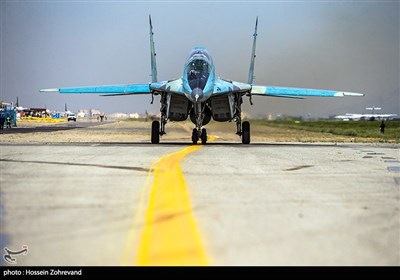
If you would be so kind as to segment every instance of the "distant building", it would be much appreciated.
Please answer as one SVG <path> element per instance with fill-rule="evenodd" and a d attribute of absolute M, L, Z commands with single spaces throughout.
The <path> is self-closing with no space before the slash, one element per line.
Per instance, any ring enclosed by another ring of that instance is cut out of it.
<path fill-rule="evenodd" d="M 131 113 L 130 115 L 129 113 L 129 118 L 138 119 L 140 117 L 139 113 Z"/>
<path fill-rule="evenodd" d="M 101 115 L 101 111 L 97 109 L 90 109 L 90 117 L 95 118 L 99 117 Z"/>
<path fill-rule="evenodd" d="M 89 116 L 89 110 L 87 109 L 80 109 L 78 113 L 77 112 L 77 117 L 80 118 L 90 117 Z"/>
<path fill-rule="evenodd" d="M 356 121 L 363 120 L 367 120 L 371 121 L 378 120 L 388 120 L 393 119 L 398 116 L 396 115 L 398 114 L 380 114 L 375 111 L 379 111 L 383 108 L 374 106 L 372 107 L 367 107 L 366 110 L 372 111 L 372 115 L 371 113 L 367 114 L 363 113 L 362 114 L 354 113 L 347 113 L 344 115 L 339 115 L 335 116 L 335 119 L 346 121 L 352 120 Z"/>
<path fill-rule="evenodd" d="M 115 113 L 108 115 L 109 118 L 113 118 L 115 119 L 122 118 L 128 118 L 129 116 L 128 114 L 124 113 Z"/>

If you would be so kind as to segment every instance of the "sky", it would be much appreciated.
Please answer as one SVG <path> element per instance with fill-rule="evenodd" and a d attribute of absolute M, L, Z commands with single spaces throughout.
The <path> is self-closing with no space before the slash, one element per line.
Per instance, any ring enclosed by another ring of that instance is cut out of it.
<path fill-rule="evenodd" d="M 151 96 L 101 97 L 94 95 L 63 95 L 56 93 L 39 93 L 39 89 L 50 88 L 151 82 L 148 15 L 152 16 L 159 80 L 170 80 L 182 76 L 185 59 L 192 48 L 198 45 L 205 46 L 213 57 L 218 77 L 243 82 L 247 81 L 255 19 L 259 17 L 254 84 L 361 92 L 367 96 L 360 98 L 309 98 L 301 100 L 267 97 L 253 97 L 254 105 L 249 105 L 248 98 L 244 99 L 243 110 L 254 117 L 282 114 L 318 117 L 349 113 L 364 113 L 366 107 L 382 107 L 382 113 L 400 113 L 400 46 L 399 1 L 177 1 L 13 1 L 1 0 L 0 99 L 6 102 L 15 102 L 18 96 L 21 107 L 45 107 L 52 110 L 63 111 L 66 102 L 70 111 L 95 108 L 107 113 L 120 112 L 125 113 L 150 111 L 156 114 L 159 110 L 159 98 L 151 105 Z"/>

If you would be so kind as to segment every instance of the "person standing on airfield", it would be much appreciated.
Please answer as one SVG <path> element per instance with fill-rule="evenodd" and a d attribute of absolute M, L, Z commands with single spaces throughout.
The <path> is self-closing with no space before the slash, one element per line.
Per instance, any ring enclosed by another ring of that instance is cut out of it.
<path fill-rule="evenodd" d="M 386 126 L 384 122 L 384 121 L 383 119 L 380 125 L 380 131 L 383 135 L 384 134 L 385 126 Z"/>
<path fill-rule="evenodd" d="M 0 117 L 0 129 L 3 130 L 4 126 L 5 118 L 3 114 L 1 114 Z"/>
<path fill-rule="evenodd" d="M 11 128 L 11 125 L 12 119 L 10 115 L 8 115 L 6 119 L 7 128 Z"/>

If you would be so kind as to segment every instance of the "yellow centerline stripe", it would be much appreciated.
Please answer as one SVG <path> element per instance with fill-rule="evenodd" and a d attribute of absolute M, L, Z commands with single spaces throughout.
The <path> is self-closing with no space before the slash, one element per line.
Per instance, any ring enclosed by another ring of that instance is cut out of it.
<path fill-rule="evenodd" d="M 180 161 L 187 155 L 201 148 L 203 146 L 191 146 L 163 157 L 156 163 L 154 170 L 154 181 L 151 189 L 149 201 L 145 216 L 145 224 L 142 231 L 138 248 L 136 262 L 137 265 L 208 265 L 209 261 L 201 235 L 199 231 L 193 214 L 187 187 L 180 165 Z M 210 137 L 211 142 L 216 138 Z"/>
<path fill-rule="evenodd" d="M 142 223 L 144 210 L 146 205 L 145 205 L 149 192 L 151 186 L 151 182 L 153 170 L 152 167 L 147 174 L 145 182 L 140 191 L 140 196 L 138 202 L 138 208 L 133 221 L 132 225 L 130 226 L 128 238 L 123 252 L 121 261 L 119 265 L 127 266 L 132 265 L 132 260 L 134 256 L 134 250 L 135 242 L 138 242 L 138 240 L 135 240 L 136 236 L 136 227 Z M 151 166 L 155 166 L 154 162 Z"/>

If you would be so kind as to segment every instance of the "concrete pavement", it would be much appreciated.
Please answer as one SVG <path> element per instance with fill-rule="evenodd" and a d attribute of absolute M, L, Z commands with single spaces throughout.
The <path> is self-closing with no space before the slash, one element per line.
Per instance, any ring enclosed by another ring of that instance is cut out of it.
<path fill-rule="evenodd" d="M 396 179 L 400 173 L 388 172 L 388 167 L 398 165 L 399 153 L 398 148 L 363 145 L 324 145 L 291 143 L 281 144 L 239 146 L 214 146 L 208 147 L 186 158 L 183 169 L 192 193 L 197 216 L 210 252 L 216 265 L 400 265 L 400 244 L 399 183 Z"/>
<path fill-rule="evenodd" d="M 399 165 L 399 145 L 355 144 L 305 144 L 297 143 L 279 144 L 257 143 L 247 146 L 234 143 L 222 143 L 217 140 L 186 156 L 180 163 L 188 189 L 193 213 L 202 236 L 211 265 L 400 265 L 399 173 L 395 167 Z M 1 162 L 2 246 L 17 250 L 23 245 L 29 245 L 29 254 L 17 258 L 18 265 L 134 265 L 140 241 L 139 237 L 145 221 L 144 217 L 153 178 L 151 167 L 162 157 L 187 147 L 190 143 L 153 145 L 143 143 L 59 144 L 1 144 Z"/>

